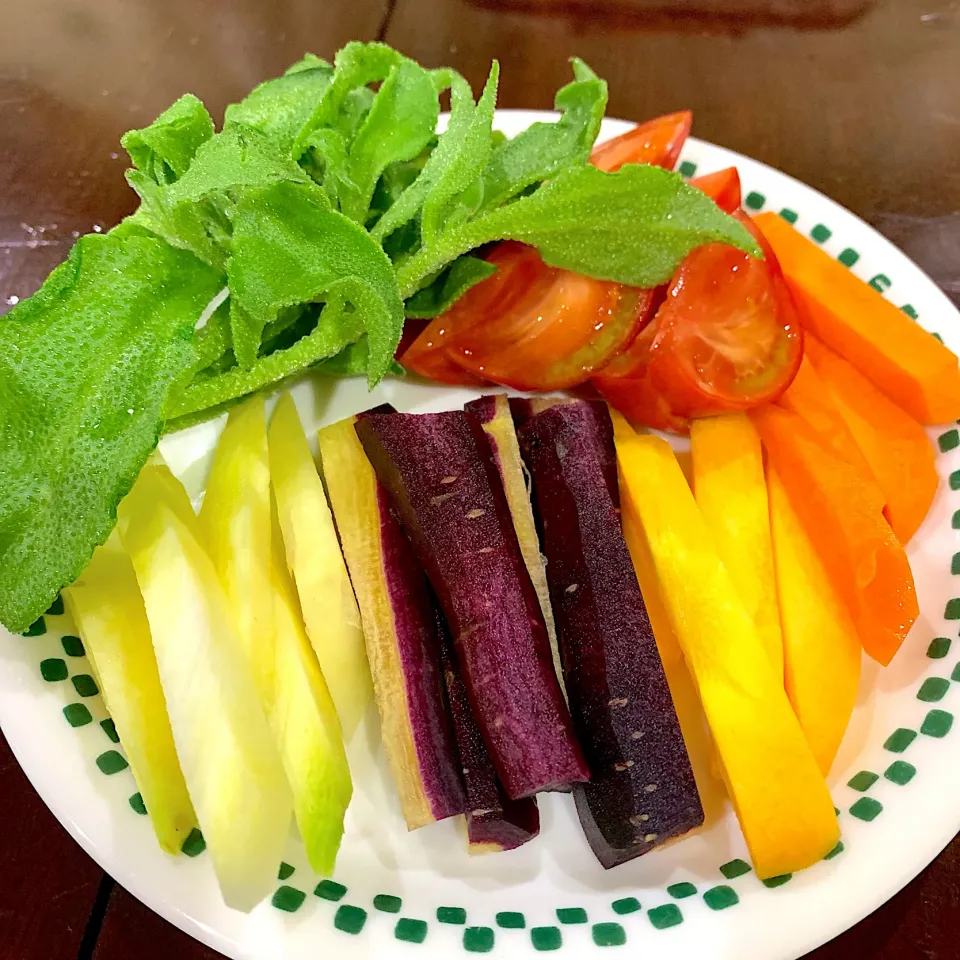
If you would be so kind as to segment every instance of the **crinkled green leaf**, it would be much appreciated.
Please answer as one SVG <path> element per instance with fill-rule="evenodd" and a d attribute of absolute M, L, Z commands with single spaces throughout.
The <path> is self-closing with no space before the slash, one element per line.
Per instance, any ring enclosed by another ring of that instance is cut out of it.
<path fill-rule="evenodd" d="M 133 483 L 159 437 L 170 392 L 191 371 L 195 358 L 191 341 L 194 325 L 208 302 L 223 287 L 223 277 L 192 256 L 157 239 L 140 236 L 89 235 L 77 241 L 67 261 L 53 272 L 39 293 L 0 319 L 0 621 L 15 633 L 26 629 L 51 603 L 59 590 L 79 576 L 96 546 L 104 542 L 115 524 L 117 504 Z"/>
<path fill-rule="evenodd" d="M 408 296 L 431 274 L 461 254 L 493 240 L 514 239 L 536 246 L 546 263 L 591 276 L 649 288 L 667 281 L 685 255 L 697 246 L 714 241 L 725 242 L 758 256 L 762 254 L 748 231 L 700 191 L 686 184 L 678 174 L 648 165 L 627 165 L 616 173 L 603 173 L 590 165 L 567 168 L 533 193 L 445 232 L 432 246 L 425 246 L 397 270 L 402 295 Z"/>
<path fill-rule="evenodd" d="M 359 318 L 362 311 L 373 306 L 371 301 L 375 296 L 366 285 L 345 280 L 336 282 L 339 290 L 358 305 L 357 312 L 323 311 L 314 330 L 287 349 L 278 351 L 260 359 L 248 370 L 236 367 L 216 376 L 194 381 L 178 395 L 169 410 L 168 432 L 182 428 L 207 417 L 213 411 L 246 395 L 301 373 L 319 361 L 336 355 L 362 335 L 363 329 Z"/>
<path fill-rule="evenodd" d="M 261 130 L 239 123 L 228 123 L 222 132 L 204 144 L 198 151 L 190 168 L 184 176 L 168 188 L 169 196 L 177 203 L 201 200 L 213 194 L 222 194 L 245 187 L 259 187 L 279 181 L 307 182 L 308 178 L 304 171 Z"/>
<path fill-rule="evenodd" d="M 331 291 L 337 291 L 353 304 L 362 329 L 368 334 L 371 349 L 370 380 L 375 384 L 387 370 L 402 331 L 403 307 L 391 262 L 366 230 L 329 207 L 325 194 L 317 185 L 280 182 L 257 190 L 248 188 L 240 198 L 234 216 L 233 254 L 227 268 L 231 296 L 253 317 L 265 323 L 275 318 L 280 308 L 327 298 Z M 337 345 L 337 353 L 349 340 Z"/>
<path fill-rule="evenodd" d="M 341 204 L 341 197 L 359 194 L 359 190 L 350 177 L 347 156 L 347 141 L 339 131 L 331 128 L 315 130 L 306 143 L 306 151 L 301 160 L 301 164 L 310 174 L 313 180 L 322 186 L 333 206 L 339 208 Z"/>
<path fill-rule="evenodd" d="M 420 211 L 426 198 L 446 169 L 459 155 L 475 114 L 476 106 L 469 84 L 461 75 L 452 70 L 434 71 L 435 87 L 442 90 L 449 86 L 451 93 L 451 108 L 447 129 L 440 137 L 435 148 L 416 179 L 394 202 L 370 231 L 376 240 L 384 242 L 393 232 L 413 219 Z"/>
<path fill-rule="evenodd" d="M 237 364 L 241 367 L 249 369 L 256 361 L 259 351 L 263 332 L 268 319 L 264 314 L 252 315 L 242 304 L 239 297 L 235 296 L 230 299 L 230 325 L 232 348 Z"/>
<path fill-rule="evenodd" d="M 405 307 L 406 317 L 413 319 L 431 319 L 446 311 L 471 287 L 496 273 L 496 267 L 483 259 L 464 254 L 454 261 L 431 283 L 407 299 Z"/>
<path fill-rule="evenodd" d="M 258 129 L 269 137 L 279 151 L 289 153 L 302 130 L 321 100 L 332 79 L 333 69 L 325 60 L 308 55 L 283 75 L 260 84 L 242 101 L 227 108 L 225 118 L 227 123 L 238 123 Z"/>
<path fill-rule="evenodd" d="M 167 187 L 159 186 L 149 177 L 137 170 L 127 170 L 126 177 L 128 182 L 141 198 L 141 206 L 117 228 L 127 230 L 140 229 L 165 240 L 173 246 L 192 252 L 206 263 L 220 270 L 224 270 L 229 248 L 231 229 L 228 216 L 216 196 L 187 204 L 180 204 L 174 201 Z"/>
<path fill-rule="evenodd" d="M 368 223 L 378 220 L 404 193 L 415 181 L 420 174 L 436 146 L 437 138 L 433 136 L 418 156 L 409 161 L 392 163 L 383 172 L 375 188 L 371 202 Z"/>
<path fill-rule="evenodd" d="M 413 61 L 405 60 L 393 67 L 381 86 L 349 149 L 349 176 L 357 191 L 342 197 L 341 208 L 344 213 L 361 224 L 365 223 L 374 188 L 385 169 L 392 163 L 414 160 L 433 138 L 439 114 L 439 100 L 430 74 Z"/>
<path fill-rule="evenodd" d="M 304 126 L 293 148 L 293 156 L 300 156 L 313 131 L 324 127 L 336 126 L 338 116 L 345 102 L 354 90 L 385 79 L 392 68 L 405 59 L 400 53 L 386 45 L 378 42 L 364 43 L 355 41 L 347 44 L 336 54 L 334 62 L 334 73 L 332 81 Z"/>
<path fill-rule="evenodd" d="M 309 71 L 318 68 L 326 68 L 332 71 L 332 65 L 326 60 L 312 53 L 307 52 L 300 61 L 293 64 L 285 71 L 285 75 L 293 74 L 302 71 Z"/>
<path fill-rule="evenodd" d="M 332 122 L 331 129 L 337 130 L 344 138 L 347 143 L 352 142 L 373 105 L 376 95 L 371 88 L 364 86 L 350 91 L 343 100 L 339 108 L 339 112 Z"/>
<path fill-rule="evenodd" d="M 254 128 L 233 122 L 200 147 L 190 167 L 180 179 L 168 186 L 158 186 L 136 171 L 128 171 L 128 180 L 142 198 L 141 207 L 131 219 L 176 246 L 189 250 L 211 265 L 223 269 L 230 252 L 232 228 L 230 220 L 236 196 L 246 188 L 257 187 L 280 181 L 307 182 L 309 177 L 289 156 L 278 150 L 267 135 Z"/>
<path fill-rule="evenodd" d="M 194 341 L 196 359 L 193 370 L 199 371 L 208 367 L 220 358 L 223 354 L 232 349 L 232 343 L 230 329 L 230 303 L 228 298 L 222 302 L 208 319 L 204 326 L 196 330 Z"/>
<path fill-rule="evenodd" d="M 458 147 L 435 177 L 424 200 L 421 218 L 421 236 L 425 245 L 432 244 L 440 232 L 452 223 L 460 222 L 473 214 L 483 199 L 481 176 L 491 153 L 491 131 L 496 102 L 500 66 L 494 61 L 484 90 L 460 138 Z"/>
<path fill-rule="evenodd" d="M 369 364 L 369 346 L 367 338 L 364 336 L 355 342 L 347 346 L 336 356 L 319 363 L 313 368 L 313 372 L 332 377 L 353 377 L 366 376 Z M 394 360 L 391 364 L 388 373 L 395 376 L 405 376 L 406 372 L 402 366 Z"/>
<path fill-rule="evenodd" d="M 489 209 L 519 194 L 528 187 L 552 176 L 568 165 L 586 163 L 599 131 L 607 101 L 607 85 L 581 60 L 573 58 L 575 80 L 560 90 L 555 99 L 555 108 L 563 113 L 556 122 L 536 122 L 515 137 L 495 149 L 483 176 L 483 207 Z"/>
<path fill-rule="evenodd" d="M 128 153 L 135 167 L 156 184 L 163 185 L 174 182 L 186 172 L 200 146 L 214 135 L 214 126 L 209 114 L 200 100 L 192 94 L 185 94 L 147 127 L 127 132 L 121 139 L 122 146 Z"/>

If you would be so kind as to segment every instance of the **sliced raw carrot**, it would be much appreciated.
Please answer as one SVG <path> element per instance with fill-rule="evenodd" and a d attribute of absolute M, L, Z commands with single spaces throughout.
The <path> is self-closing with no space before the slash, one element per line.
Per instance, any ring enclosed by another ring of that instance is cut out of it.
<path fill-rule="evenodd" d="M 809 334 L 805 340 L 808 356 L 877 479 L 886 503 L 884 514 L 901 543 L 906 544 L 922 523 L 936 494 L 938 483 L 934 450 L 925 430 L 916 420 L 879 390 L 852 365 Z"/>
<path fill-rule="evenodd" d="M 835 454 L 851 463 L 857 470 L 882 509 L 884 497 L 873 471 L 857 443 L 846 421 L 833 401 L 829 391 L 806 354 L 794 380 L 777 402 L 781 406 L 799 415 L 817 432 L 821 439 Z"/>
<path fill-rule="evenodd" d="M 861 644 L 849 612 L 838 594 L 789 500 L 786 490 L 774 468 L 768 470 L 770 515 L 779 604 L 783 635 L 786 691 L 823 775 L 829 772 L 852 714 L 859 682 L 862 656 Z"/>
<path fill-rule="evenodd" d="M 960 417 L 960 369 L 956 356 L 887 299 L 774 213 L 763 213 L 754 219 L 774 250 L 796 302 L 803 326 L 851 363 L 876 386 L 923 424 L 940 424 Z"/>
<path fill-rule="evenodd" d="M 744 414 L 730 414 L 693 421 L 691 428 L 691 447 L 696 501 L 714 538 L 714 543 L 733 580 L 741 598 L 755 622 L 775 672 L 781 676 L 783 671 L 783 645 L 775 585 L 767 493 L 761 443 L 757 430 Z"/>
<path fill-rule="evenodd" d="M 779 677 L 770 664 L 756 626 L 739 597 L 727 569 L 711 542 L 711 535 L 668 443 L 651 435 L 628 437 L 621 432 L 616 441 L 623 505 L 638 517 L 652 556 L 668 617 L 695 682 L 721 759 L 727 785 L 758 876 L 763 879 L 799 870 L 818 861 L 835 846 L 840 833 L 831 797 Z"/>
<path fill-rule="evenodd" d="M 818 434 L 799 416 L 774 404 L 752 410 L 750 416 L 759 431 L 770 460 L 785 485 L 792 504 L 836 588 L 849 609 L 866 652 L 881 664 L 889 664 L 919 613 L 912 573 L 904 550 L 881 513 L 882 509 L 854 467 L 847 461 L 837 456 L 821 442 Z"/>

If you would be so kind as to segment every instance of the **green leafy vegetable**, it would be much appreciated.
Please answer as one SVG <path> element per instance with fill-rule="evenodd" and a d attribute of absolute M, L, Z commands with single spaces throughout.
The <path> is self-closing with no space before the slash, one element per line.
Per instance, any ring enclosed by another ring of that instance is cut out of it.
<path fill-rule="evenodd" d="M 447 129 L 439 139 L 437 145 L 415 180 L 396 200 L 376 224 L 370 233 L 382 243 L 395 231 L 417 215 L 430 191 L 442 176 L 449 165 L 456 160 L 462 149 L 462 144 L 474 117 L 476 106 L 469 84 L 461 75 L 451 70 L 435 72 L 435 85 L 439 92 L 449 87 L 451 94 L 451 108 Z"/>
<path fill-rule="evenodd" d="M 276 183 L 259 190 L 247 190 L 239 202 L 234 217 L 233 254 L 228 266 L 228 279 L 233 299 L 262 330 L 265 323 L 274 318 L 282 307 L 328 298 L 332 292 L 345 298 L 356 309 L 356 323 L 367 333 L 370 345 L 369 379 L 372 385 L 381 380 L 389 365 L 403 329 L 403 307 L 392 266 L 381 248 L 362 227 L 330 208 L 326 195 L 314 184 Z M 311 356 L 310 362 L 336 354 L 358 335 L 354 335 L 337 344 L 331 339 L 329 353 Z"/>
<path fill-rule="evenodd" d="M 189 250 L 211 265 L 223 270 L 230 253 L 232 229 L 230 219 L 236 196 L 245 189 L 285 180 L 308 182 L 309 178 L 299 165 L 275 147 L 267 135 L 252 127 L 232 124 L 202 145 L 186 173 L 174 183 L 159 187 L 135 171 L 128 173 L 128 180 L 141 197 L 141 207 L 131 219 L 176 246 Z"/>
<path fill-rule="evenodd" d="M 432 244 L 441 230 L 449 221 L 460 222 L 473 213 L 482 201 L 482 184 L 481 175 L 491 152 L 491 133 L 499 76 L 499 64 L 494 61 L 482 95 L 468 119 L 456 131 L 456 148 L 436 175 L 424 200 L 421 218 L 421 234 L 425 245 Z"/>
<path fill-rule="evenodd" d="M 535 246 L 548 264 L 593 276 L 647 288 L 665 282 L 686 254 L 706 242 L 723 241 L 755 255 L 761 254 L 749 231 L 723 212 L 701 192 L 686 184 L 679 175 L 650 165 L 628 165 L 612 175 L 585 165 L 570 167 L 542 185 L 535 193 L 442 232 L 430 246 L 426 244 L 397 270 L 402 295 L 409 296 L 432 274 L 453 258 L 492 240 L 515 239 Z"/>
<path fill-rule="evenodd" d="M 201 101 L 191 94 L 186 94 L 165 111 L 148 127 L 130 131 L 121 138 L 121 143 L 137 170 L 158 185 L 171 184 L 186 172 L 200 146 L 214 135 L 213 122 Z"/>
<path fill-rule="evenodd" d="M 172 430 L 187 425 L 180 419 L 191 417 L 190 423 L 207 417 L 193 418 L 195 414 L 204 413 L 295 375 L 320 360 L 335 356 L 348 344 L 358 339 L 363 332 L 356 313 L 328 308 L 322 310 L 316 328 L 290 348 L 278 351 L 260 359 L 249 370 L 236 367 L 216 376 L 195 381 L 181 393 L 168 409 Z M 349 292 L 364 307 L 369 305 L 364 299 L 366 291 L 359 287 Z"/>
<path fill-rule="evenodd" d="M 493 275 L 497 271 L 493 265 L 481 259 L 468 255 L 463 255 L 454 261 L 428 286 L 420 290 L 406 301 L 406 317 L 413 319 L 431 319 L 446 311 L 472 286 Z"/>
<path fill-rule="evenodd" d="M 555 108 L 563 113 L 558 121 L 550 123 L 537 122 L 511 140 L 506 141 L 494 150 L 483 176 L 483 207 L 490 209 L 517 195 L 530 186 L 552 176 L 568 165 L 586 163 L 599 131 L 607 101 L 607 85 L 582 61 L 575 58 L 573 64 L 575 80 L 560 90 L 555 97 Z"/>
<path fill-rule="evenodd" d="M 328 62 L 309 54 L 304 59 L 287 70 L 285 74 L 260 84 L 242 101 L 227 108 L 225 118 L 227 124 L 236 123 L 256 128 L 269 137 L 280 152 L 289 152 L 318 102 L 329 87 L 334 71 Z"/>
<path fill-rule="evenodd" d="M 0 620 L 14 632 L 24 631 L 52 602 L 60 588 L 79 576 L 95 547 L 105 541 L 115 523 L 117 503 L 131 486 L 160 436 L 169 395 L 193 367 L 192 330 L 204 307 L 223 285 L 223 277 L 192 256 L 157 239 L 135 236 L 89 235 L 78 240 L 68 259 L 53 272 L 37 295 L 19 305 L 0 321 L 0 551 Z"/>
<path fill-rule="evenodd" d="M 196 360 L 193 370 L 200 372 L 218 360 L 231 348 L 230 329 L 230 305 L 228 297 L 224 296 L 223 300 L 218 304 L 203 326 L 196 330 L 194 341 Z M 226 295 L 229 291 L 225 288 L 220 295 Z"/>
<path fill-rule="evenodd" d="M 364 223 L 375 187 L 384 170 L 392 163 L 411 160 L 417 157 L 434 136 L 439 113 L 439 103 L 430 74 L 416 63 L 405 60 L 392 68 L 377 94 L 351 145 L 349 153 L 349 176 L 357 191 L 340 201 L 343 212 L 359 223 Z"/>
<path fill-rule="evenodd" d="M 294 155 L 298 156 L 315 130 L 325 127 L 335 126 L 344 104 L 354 92 L 386 78 L 392 69 L 405 59 L 399 52 L 382 43 L 350 42 L 338 52 L 335 58 L 335 70 L 332 82 L 319 101 L 310 117 L 302 129 L 294 146 Z M 373 96 L 368 90 L 367 94 L 360 94 L 360 106 L 365 99 L 368 108 Z M 355 111 L 345 110 L 347 118 L 357 119 Z M 349 130 L 341 130 L 346 135 Z"/>
<path fill-rule="evenodd" d="M 316 373 L 331 377 L 353 377 L 366 376 L 369 362 L 369 345 L 365 335 L 354 343 L 347 346 L 336 356 L 318 363 L 313 369 Z M 407 373 L 399 363 L 393 361 L 388 372 L 397 376 L 403 376 Z"/>
<path fill-rule="evenodd" d="M 338 130 L 327 128 L 314 131 L 305 143 L 306 152 L 301 159 L 301 164 L 318 184 L 322 185 L 332 205 L 340 207 L 341 198 L 359 194 L 359 189 L 350 177 L 348 166 L 347 141 Z"/>

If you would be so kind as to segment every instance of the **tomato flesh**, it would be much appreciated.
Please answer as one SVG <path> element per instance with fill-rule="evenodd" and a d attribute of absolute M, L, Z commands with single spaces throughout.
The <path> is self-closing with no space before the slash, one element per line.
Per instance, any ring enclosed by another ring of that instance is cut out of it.
<path fill-rule="evenodd" d="M 598 375 L 593 378 L 591 382 L 604 399 L 631 421 L 659 430 L 685 435 L 689 432 L 689 420 L 673 412 L 668 400 L 653 382 L 650 367 L 650 349 L 656 334 L 656 323 L 650 323 L 638 336 L 627 350 L 621 354 Z"/>
<path fill-rule="evenodd" d="M 687 110 L 656 118 L 639 125 L 619 136 L 598 145 L 594 148 L 590 161 L 595 167 L 607 172 L 614 172 L 629 163 L 641 163 L 659 166 L 672 170 L 675 166 L 682 148 L 690 132 L 693 114 Z"/>
<path fill-rule="evenodd" d="M 690 185 L 696 187 L 709 196 L 725 212 L 732 214 L 740 208 L 742 196 L 741 184 L 737 167 L 729 167 L 716 172 L 704 175 L 691 180 Z"/>
<path fill-rule="evenodd" d="M 677 270 L 653 321 L 624 354 L 593 379 L 597 389 L 628 417 L 653 427 L 683 432 L 691 418 L 747 409 L 776 399 L 791 383 L 802 359 L 803 339 L 792 300 L 775 258 L 747 216 L 737 212 L 736 217 L 758 238 L 767 259 L 759 260 L 721 243 L 706 244 L 692 251 Z"/>
<path fill-rule="evenodd" d="M 629 343 L 651 316 L 652 292 L 591 278 L 547 266 L 533 247 L 506 241 L 492 250 L 487 259 L 499 268 L 493 276 L 470 289 L 452 308 L 429 324 L 403 356 L 402 361 L 410 370 L 446 383 L 464 383 L 457 378 L 456 369 L 483 382 L 491 382 L 523 390 L 557 390 L 583 383 Z"/>

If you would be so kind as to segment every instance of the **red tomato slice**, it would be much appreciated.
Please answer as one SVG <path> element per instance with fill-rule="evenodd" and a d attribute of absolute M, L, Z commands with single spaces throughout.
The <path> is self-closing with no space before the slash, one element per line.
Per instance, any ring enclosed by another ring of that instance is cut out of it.
<path fill-rule="evenodd" d="M 472 288 L 445 314 L 431 322 L 402 357 L 403 364 L 418 373 L 447 383 L 458 382 L 452 368 L 459 368 L 474 377 L 523 390 L 550 390 L 566 388 L 584 382 L 636 337 L 637 330 L 652 317 L 653 292 L 597 280 L 545 265 L 534 248 L 511 241 L 498 245 L 486 258 L 498 267 L 495 275 Z"/>
<path fill-rule="evenodd" d="M 682 432 L 690 418 L 747 409 L 776 399 L 791 383 L 802 359 L 803 341 L 792 300 L 774 255 L 747 216 L 740 211 L 734 215 L 756 236 L 767 258 L 760 261 L 725 244 L 707 244 L 691 252 L 674 275 L 666 298 L 654 319 L 623 355 L 605 368 L 593 383 L 627 417 L 654 427 Z"/>
<path fill-rule="evenodd" d="M 596 146 L 591 156 L 591 164 L 604 171 L 613 173 L 626 163 L 642 163 L 659 166 L 672 170 L 675 166 L 684 143 L 690 132 L 692 121 L 692 114 L 689 110 L 662 116 L 639 125 L 619 136 Z"/>
<path fill-rule="evenodd" d="M 731 167 L 696 178 L 690 181 L 690 185 L 696 187 L 709 196 L 725 212 L 732 214 L 740 208 L 742 193 L 739 175 L 736 167 Z"/>
<path fill-rule="evenodd" d="M 650 323 L 641 332 L 628 349 L 621 354 L 598 375 L 594 376 L 591 382 L 602 396 L 630 421 L 660 430 L 685 435 L 689 432 L 689 420 L 674 413 L 667 399 L 653 383 L 650 374 L 650 348 L 656 335 L 656 323 Z"/>
<path fill-rule="evenodd" d="M 437 323 L 441 318 L 430 321 L 408 319 L 405 323 L 403 335 L 396 354 L 397 360 L 410 371 L 431 380 L 449 385 L 470 386 L 486 386 L 487 382 L 463 369 L 449 359 L 443 346 L 448 331 L 445 325 Z"/>

